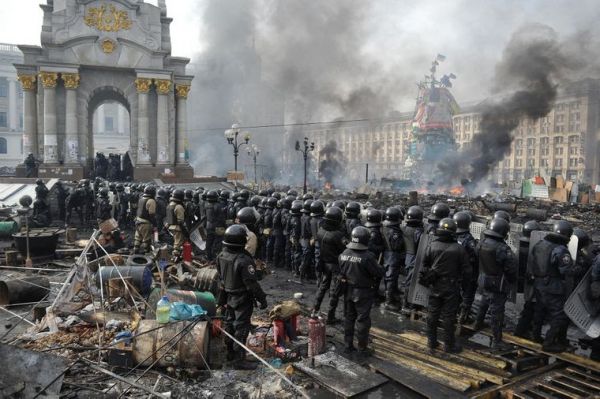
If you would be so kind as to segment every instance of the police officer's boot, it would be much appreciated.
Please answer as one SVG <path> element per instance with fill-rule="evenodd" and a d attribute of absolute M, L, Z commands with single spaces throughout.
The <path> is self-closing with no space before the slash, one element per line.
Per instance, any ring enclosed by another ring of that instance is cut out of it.
<path fill-rule="evenodd" d="M 551 326 L 551 328 L 547 331 L 546 336 L 543 342 L 542 347 L 543 351 L 556 353 L 565 351 L 568 347 L 562 342 L 560 342 L 559 337 L 560 331 L 558 328 Z"/>
<path fill-rule="evenodd" d="M 462 325 L 468 324 L 471 322 L 470 315 L 470 309 L 469 309 L 465 307 L 461 307 L 461 308 L 458 321 Z"/>
<path fill-rule="evenodd" d="M 484 307 L 480 307 L 478 311 L 474 327 L 475 330 L 480 330 L 484 328 L 484 322 L 487 309 L 481 309 Z"/>
<path fill-rule="evenodd" d="M 384 308 L 387 310 L 393 311 L 397 311 L 399 310 L 399 306 L 395 304 L 395 296 L 392 290 L 391 289 L 387 289 L 385 293 L 385 297 Z"/>
<path fill-rule="evenodd" d="M 493 329 L 493 333 L 491 345 L 491 349 L 496 350 L 507 350 L 511 348 L 511 346 L 502 340 L 502 330 L 495 327 Z"/>

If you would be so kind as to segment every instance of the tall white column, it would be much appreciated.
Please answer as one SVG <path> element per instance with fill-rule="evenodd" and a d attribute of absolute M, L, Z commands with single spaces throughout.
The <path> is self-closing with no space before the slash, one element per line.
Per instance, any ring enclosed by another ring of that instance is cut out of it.
<path fill-rule="evenodd" d="M 188 153 L 187 118 L 187 99 L 191 86 L 189 85 L 176 85 L 177 111 L 176 141 L 177 145 L 177 165 L 184 165 L 188 163 Z"/>
<path fill-rule="evenodd" d="M 19 117 L 17 103 L 17 83 L 12 77 L 9 81 L 9 127 L 11 131 L 19 130 Z"/>
<path fill-rule="evenodd" d="M 56 106 L 55 100 L 58 75 L 57 73 L 42 72 L 40 75 L 40 79 L 44 88 L 44 163 L 49 164 L 54 164 L 58 163 L 58 150 L 57 129 Z"/>
<path fill-rule="evenodd" d="M 75 164 L 79 163 L 79 144 L 78 131 L 77 108 L 77 90 L 79 86 L 80 78 L 79 74 L 71 73 L 67 74 L 63 72 L 62 77 L 66 92 L 66 112 L 65 135 L 65 161 L 69 164 Z"/>
<path fill-rule="evenodd" d="M 156 79 L 155 81 L 158 97 L 157 122 L 157 164 L 165 165 L 170 163 L 169 136 L 168 100 L 168 96 L 171 89 L 171 81 L 166 79 Z"/>
<path fill-rule="evenodd" d="M 137 165 L 148 165 L 151 163 L 149 143 L 149 130 L 148 107 L 148 94 L 152 81 L 151 79 L 138 78 L 135 82 L 138 94 L 138 138 L 137 161 Z"/>
<path fill-rule="evenodd" d="M 23 109 L 24 115 L 23 138 L 23 160 L 31 153 L 37 158 L 39 156 L 38 152 L 37 133 L 37 102 L 36 89 L 37 87 L 35 75 L 19 75 L 19 80 L 21 83 L 23 91 Z"/>

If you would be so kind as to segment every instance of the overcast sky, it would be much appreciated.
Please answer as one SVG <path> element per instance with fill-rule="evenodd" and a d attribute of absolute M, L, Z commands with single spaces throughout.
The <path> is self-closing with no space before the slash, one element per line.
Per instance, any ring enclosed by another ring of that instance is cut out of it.
<path fill-rule="evenodd" d="M 365 0 L 371 4 L 371 11 L 364 17 L 369 19 L 370 35 L 363 50 L 372 54 L 373 58 L 414 71 L 411 75 L 403 72 L 410 79 L 418 79 L 427 72 L 429 61 L 438 53 L 446 54 L 447 60 L 439 71 L 443 73 L 454 72 L 457 76 L 454 91 L 458 101 L 463 102 L 480 99 L 489 94 L 495 64 L 500 58 L 504 47 L 510 38 L 511 33 L 524 24 L 534 22 L 547 24 L 565 36 L 600 22 L 600 0 L 422 0 L 418 2 L 402 0 Z M 167 0 L 168 13 L 174 20 L 171 26 L 173 55 L 193 58 L 202 52 L 206 45 L 202 38 L 203 21 L 202 16 L 205 5 L 211 0 Z M 0 42 L 20 44 L 38 44 L 43 15 L 39 6 L 44 0 L 1 0 L 0 27 Z M 282 0 L 256 0 L 266 8 Z M 415 92 L 405 94 L 407 98 L 414 97 Z"/>

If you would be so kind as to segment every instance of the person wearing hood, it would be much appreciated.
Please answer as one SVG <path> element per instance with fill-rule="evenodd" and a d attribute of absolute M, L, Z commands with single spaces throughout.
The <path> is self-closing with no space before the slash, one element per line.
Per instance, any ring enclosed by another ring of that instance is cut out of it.
<path fill-rule="evenodd" d="M 380 211 L 376 209 L 370 209 L 367 213 L 367 220 L 364 227 L 368 228 L 371 233 L 369 244 L 369 249 L 375 256 L 379 263 L 381 263 L 381 257 L 385 248 L 384 240 L 381 229 L 382 215 Z"/>

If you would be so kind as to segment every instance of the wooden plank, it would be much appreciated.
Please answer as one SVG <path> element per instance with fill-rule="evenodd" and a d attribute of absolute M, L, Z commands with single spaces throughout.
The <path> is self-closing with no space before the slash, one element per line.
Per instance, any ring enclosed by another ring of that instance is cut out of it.
<path fill-rule="evenodd" d="M 576 386 L 574 384 L 574 380 L 569 379 L 567 380 L 561 377 L 552 380 L 551 382 L 553 385 L 557 385 L 566 391 L 573 392 L 581 396 L 588 397 L 591 393 L 598 392 L 597 390 L 591 391 L 590 392 L 589 388 L 585 389 L 580 386 L 582 385 Z"/>
<path fill-rule="evenodd" d="M 585 379 L 576 374 L 566 374 L 565 373 L 564 378 L 572 383 L 576 383 L 581 386 L 587 389 L 589 389 L 596 392 L 600 392 L 600 384 Z"/>
<path fill-rule="evenodd" d="M 464 395 L 436 382 L 429 378 L 400 365 L 372 357 L 368 360 L 368 364 L 371 368 L 415 392 L 428 398 L 435 399 L 453 399 L 464 398 Z"/>
<path fill-rule="evenodd" d="M 333 352 L 328 352 L 294 364 L 294 367 L 318 381 L 332 391 L 346 398 L 352 397 L 381 385 L 388 381 L 388 378 L 376 373 L 374 373 L 347 359 Z"/>

